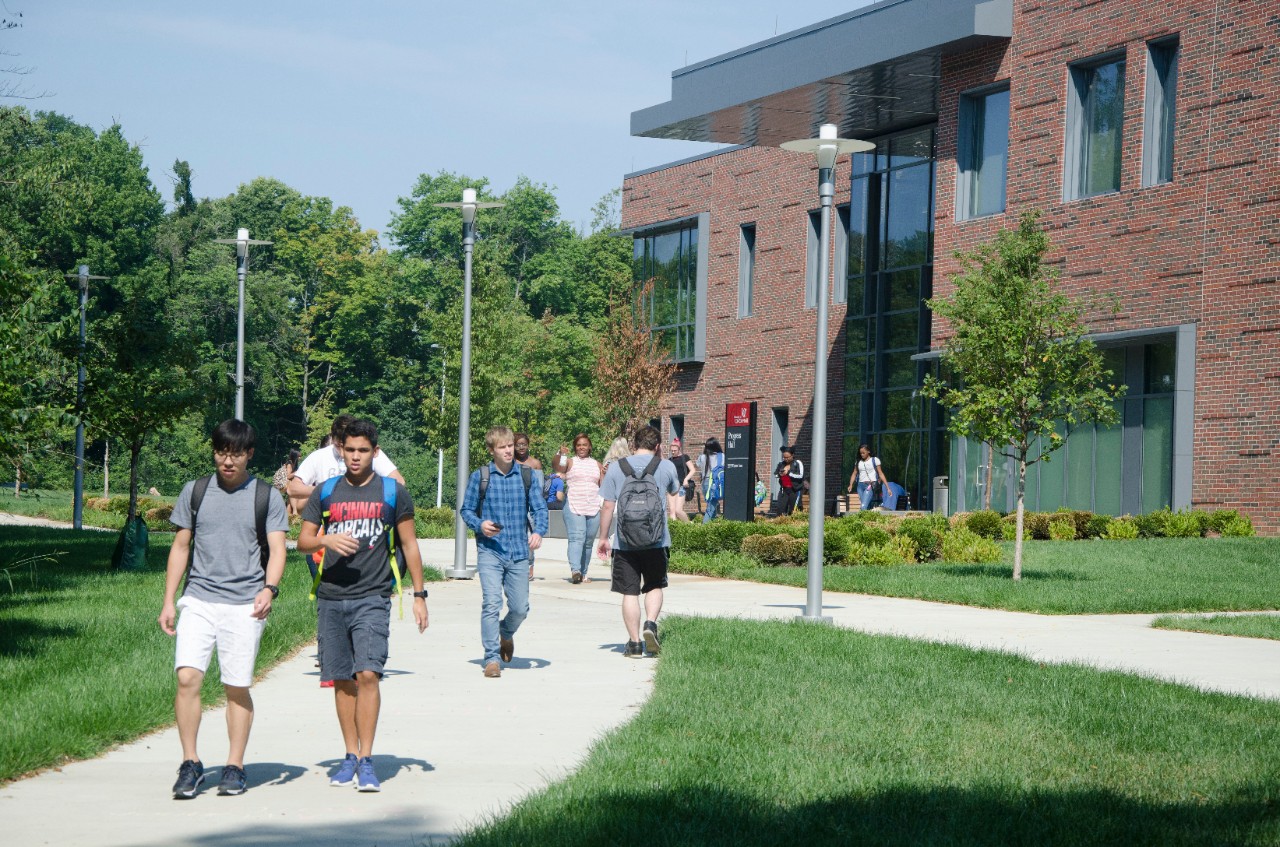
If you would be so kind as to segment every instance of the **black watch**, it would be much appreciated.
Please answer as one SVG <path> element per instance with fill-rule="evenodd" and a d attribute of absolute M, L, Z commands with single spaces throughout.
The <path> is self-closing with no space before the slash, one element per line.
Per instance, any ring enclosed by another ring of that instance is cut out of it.
<path fill-rule="evenodd" d="M 280 589 L 277 585 L 269 584 L 264 584 L 264 588 L 270 591 L 273 596 L 273 600 L 278 598 L 280 593 Z"/>
<path fill-rule="evenodd" d="M 412 592 L 412 596 L 415 598 L 427 599 L 428 595 L 428 590 L 424 589 L 420 591 L 416 591 Z"/>

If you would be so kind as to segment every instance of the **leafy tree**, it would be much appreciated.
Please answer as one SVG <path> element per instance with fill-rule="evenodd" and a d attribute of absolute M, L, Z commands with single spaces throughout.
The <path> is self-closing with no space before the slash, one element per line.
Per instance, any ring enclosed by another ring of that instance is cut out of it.
<path fill-rule="evenodd" d="M 1018 463 L 1014 580 L 1021 580 L 1026 470 L 1029 465 L 1049 459 L 1065 442 L 1057 427 L 1089 422 L 1111 424 L 1118 418 L 1113 403 L 1124 387 L 1106 383 L 1113 375 L 1104 368 L 1103 357 L 1084 333 L 1085 306 L 1056 290 L 1056 272 L 1042 263 L 1051 246 L 1034 211 L 1022 214 L 1016 229 L 998 231 L 993 243 L 981 245 L 971 252 L 955 254 L 962 268 L 953 278 L 955 289 L 950 297 L 928 301 L 935 313 L 948 320 L 954 332 L 942 353 L 943 377 L 928 376 L 922 392 L 950 409 L 949 428 L 957 436 L 984 441 Z"/>
<path fill-rule="evenodd" d="M 637 292 L 626 286 L 616 289 L 605 326 L 596 343 L 595 390 L 598 403 L 613 434 L 629 433 L 647 422 L 659 412 L 662 398 L 673 389 L 676 367 L 662 351 L 655 336 L 640 315 L 635 303 L 642 302 L 652 293 L 653 281 L 649 279 Z"/>

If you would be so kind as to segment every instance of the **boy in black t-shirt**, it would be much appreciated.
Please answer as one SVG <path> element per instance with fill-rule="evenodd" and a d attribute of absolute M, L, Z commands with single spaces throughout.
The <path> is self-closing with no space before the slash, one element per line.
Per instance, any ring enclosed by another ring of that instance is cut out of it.
<path fill-rule="evenodd" d="M 334 681 L 336 709 L 347 755 L 329 781 L 334 786 L 356 785 L 360 791 L 380 791 L 371 755 L 380 707 L 380 681 L 388 654 L 391 597 L 395 587 L 388 533 L 394 531 L 414 586 L 413 614 L 420 633 L 429 625 L 421 559 L 415 535 L 413 502 L 402 484 L 395 483 L 394 515 L 388 515 L 382 479 L 372 472 L 372 461 L 378 452 L 376 427 L 367 421 L 356 421 L 346 429 L 342 450 L 347 473 L 336 483 L 328 499 L 328 514 L 324 535 L 318 534 L 326 505 L 321 503 L 322 487 L 313 491 L 304 507 L 298 548 L 303 554 L 324 549 L 325 559 L 317 592 L 318 624 L 322 680 Z"/>

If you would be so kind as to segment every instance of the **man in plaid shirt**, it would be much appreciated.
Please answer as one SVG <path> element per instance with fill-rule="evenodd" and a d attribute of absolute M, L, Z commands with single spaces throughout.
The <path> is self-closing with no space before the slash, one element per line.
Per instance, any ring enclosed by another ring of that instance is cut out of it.
<path fill-rule="evenodd" d="M 515 437 L 511 429 L 500 425 L 486 432 L 485 444 L 493 459 L 486 467 L 472 473 L 465 493 L 461 514 L 463 520 L 475 534 L 477 546 L 477 572 L 482 588 L 481 635 L 484 652 L 484 675 L 489 678 L 501 677 L 501 662 L 510 662 L 514 654 L 514 635 L 529 612 L 529 580 L 531 553 L 539 548 L 548 527 L 548 512 L 542 494 L 542 473 L 515 462 Z M 507 615 L 499 620 L 505 595 Z M 483 478 L 487 478 L 483 499 L 481 493 Z"/>

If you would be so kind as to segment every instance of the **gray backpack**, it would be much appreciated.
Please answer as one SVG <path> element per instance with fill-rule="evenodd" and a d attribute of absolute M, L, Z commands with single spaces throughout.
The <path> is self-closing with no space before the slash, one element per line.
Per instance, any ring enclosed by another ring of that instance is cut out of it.
<path fill-rule="evenodd" d="M 654 475 L 662 460 L 655 454 L 642 471 L 636 472 L 627 459 L 619 459 L 619 466 L 625 477 L 616 504 L 618 519 L 618 538 L 624 548 L 632 550 L 659 548 L 663 546 L 667 511 L 665 499 L 655 480 Z"/>

